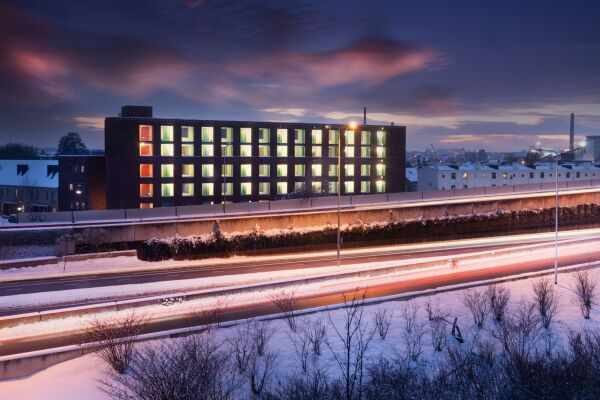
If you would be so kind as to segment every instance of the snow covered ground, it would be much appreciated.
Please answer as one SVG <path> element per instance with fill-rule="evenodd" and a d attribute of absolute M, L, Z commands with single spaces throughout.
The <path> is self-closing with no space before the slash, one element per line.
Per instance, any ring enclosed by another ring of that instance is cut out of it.
<path fill-rule="evenodd" d="M 27 378 L 0 382 L 0 392 L 3 398 L 24 400 L 45 398 L 52 399 L 107 399 L 108 397 L 97 388 L 98 382 L 102 377 L 106 367 L 99 359 L 92 355 L 82 357 L 56 365 Z M 368 351 L 368 358 L 372 359 L 380 356 L 392 358 L 402 355 L 405 347 L 402 335 L 403 318 L 400 313 L 406 301 L 391 300 L 380 304 L 368 304 L 365 308 L 366 321 L 371 324 L 374 313 L 378 310 L 385 309 L 393 315 L 391 329 L 385 340 L 381 340 L 376 335 Z M 600 309 L 593 310 L 591 319 L 586 321 L 582 318 L 578 308 L 572 301 L 573 274 L 560 274 L 558 287 L 560 306 L 557 320 L 552 323 L 551 329 L 556 333 L 564 333 L 571 329 L 587 328 L 598 329 L 600 321 Z M 460 300 L 463 290 L 456 290 L 435 295 L 416 298 L 413 302 L 419 307 L 420 321 L 429 327 L 424 309 L 427 302 L 442 304 L 442 308 L 450 313 L 450 318 L 456 317 L 466 339 L 465 346 L 476 336 L 486 334 L 486 329 L 482 331 L 474 326 L 472 318 Z M 280 375 L 292 374 L 298 367 L 298 358 L 290 339 L 291 334 L 284 320 L 274 320 L 269 323 L 274 333 L 269 345 L 270 349 L 277 352 L 277 370 Z M 510 307 L 516 307 L 520 300 L 532 297 L 532 278 L 502 284 L 511 291 Z M 329 311 L 321 311 L 300 317 L 301 324 L 310 319 L 322 319 L 325 323 L 334 348 L 337 342 L 333 339 L 334 333 L 327 317 L 327 312 L 334 323 L 339 326 L 345 310 L 336 309 Z M 428 328 L 422 340 L 423 350 L 422 359 L 434 360 L 438 357 L 443 357 L 443 353 L 436 353 L 431 344 L 430 334 Z M 330 350 L 325 347 L 318 363 L 332 374 L 337 374 Z M 237 327 L 223 327 L 216 330 L 214 334 L 218 340 L 223 340 L 234 335 Z M 600 269 L 594 269 L 591 274 L 596 282 L 600 278 Z M 486 324 L 491 327 L 494 323 L 489 316 Z M 448 337 L 448 343 L 452 343 L 454 339 Z"/>

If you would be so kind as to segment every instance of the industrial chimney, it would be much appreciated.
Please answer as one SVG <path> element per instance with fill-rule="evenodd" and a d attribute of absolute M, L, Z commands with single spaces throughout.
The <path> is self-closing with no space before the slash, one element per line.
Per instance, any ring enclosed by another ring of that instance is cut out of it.
<path fill-rule="evenodd" d="M 569 149 L 572 154 L 574 150 L 574 113 L 571 113 L 570 120 L 570 128 Z"/>

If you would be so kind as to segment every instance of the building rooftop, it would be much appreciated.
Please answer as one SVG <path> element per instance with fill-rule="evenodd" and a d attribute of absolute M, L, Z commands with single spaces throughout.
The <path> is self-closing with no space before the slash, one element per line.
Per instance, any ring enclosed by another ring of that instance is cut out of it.
<path fill-rule="evenodd" d="M 37 187 L 52 188 L 58 188 L 59 179 L 58 172 L 58 160 L 0 160 L 0 185 Z"/>

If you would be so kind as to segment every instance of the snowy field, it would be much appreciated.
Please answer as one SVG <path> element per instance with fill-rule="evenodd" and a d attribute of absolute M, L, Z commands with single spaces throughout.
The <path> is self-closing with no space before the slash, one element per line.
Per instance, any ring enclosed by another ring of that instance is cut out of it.
<path fill-rule="evenodd" d="M 98 382 L 103 378 L 107 367 L 99 359 L 92 355 L 83 357 L 56 365 L 24 379 L 0 382 L 0 391 L 2 398 L 26 400 L 33 399 L 109 399 L 98 388 Z M 472 316 L 460 300 L 466 290 L 458 290 L 430 296 L 418 297 L 411 302 L 418 307 L 419 320 L 425 330 L 422 340 L 422 352 L 419 361 L 433 361 L 444 356 L 446 351 L 436 352 L 433 347 L 425 309 L 426 303 L 437 304 L 448 313 L 450 319 L 457 318 L 466 343 L 459 345 L 449 334 L 446 338 L 446 345 L 469 346 L 475 339 L 487 336 L 497 325 L 489 315 L 483 329 L 474 326 Z M 392 317 L 391 327 L 386 338 L 381 340 L 376 333 L 367 351 L 367 361 L 382 357 L 392 359 L 404 356 L 406 351 L 405 340 L 403 336 L 405 321 L 401 313 L 407 301 L 393 300 L 378 304 L 368 304 L 364 306 L 365 319 L 369 329 L 373 329 L 373 316 L 384 308 Z M 598 329 L 600 316 L 600 309 L 594 309 L 590 320 L 583 319 L 577 306 L 573 301 L 574 274 L 560 274 L 557 290 L 559 295 L 559 305 L 557 317 L 551 324 L 550 331 L 554 333 L 560 345 L 568 331 L 586 328 Z M 268 322 L 273 334 L 268 346 L 276 355 L 276 370 L 279 377 L 298 372 L 298 356 L 291 338 L 294 337 L 283 318 Z M 343 324 L 345 309 L 335 309 L 330 311 L 324 310 L 298 317 L 299 326 L 303 326 L 310 320 L 322 320 L 326 326 L 328 338 L 334 351 L 340 350 L 330 319 L 338 328 Z M 533 278 L 501 284 L 510 290 L 509 308 L 514 310 L 522 299 L 531 299 Z M 328 346 L 324 346 L 322 355 L 314 359 L 320 368 L 324 368 L 332 375 L 340 374 Z M 213 333 L 214 337 L 221 342 L 233 337 L 241 326 L 219 327 Z M 592 269 L 591 274 L 595 282 L 600 278 L 600 269 Z M 161 339 L 167 341 L 181 339 Z M 143 346 L 148 344 L 137 344 Z"/>

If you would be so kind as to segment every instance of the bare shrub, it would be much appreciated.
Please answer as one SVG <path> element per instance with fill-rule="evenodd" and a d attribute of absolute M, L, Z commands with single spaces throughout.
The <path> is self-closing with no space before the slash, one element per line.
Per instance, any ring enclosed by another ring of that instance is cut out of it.
<path fill-rule="evenodd" d="M 579 307 L 582 315 L 585 319 L 589 319 L 591 311 L 597 295 L 596 290 L 596 283 L 592 279 L 588 270 L 580 270 L 575 275 L 574 300 Z"/>
<path fill-rule="evenodd" d="M 334 393 L 333 386 L 329 379 L 328 372 L 321 368 L 316 368 L 305 374 L 292 375 L 282 382 L 279 383 L 277 388 L 263 397 L 267 400 L 324 400 L 335 399 L 337 393 Z"/>
<path fill-rule="evenodd" d="M 305 328 L 308 333 L 308 339 L 311 345 L 314 355 L 319 356 L 321 355 L 322 344 L 326 339 L 326 328 L 321 318 L 315 318 L 310 321 Z"/>
<path fill-rule="evenodd" d="M 261 356 L 260 357 L 255 349 L 252 350 L 248 362 L 248 366 L 245 372 L 245 375 L 249 382 L 252 394 L 259 397 L 269 385 L 271 380 L 277 358 L 275 353 L 268 351 Z"/>
<path fill-rule="evenodd" d="M 439 299 L 436 299 L 435 305 L 428 301 L 425 306 L 425 307 L 430 325 L 432 344 L 436 351 L 442 351 L 448 334 L 448 326 L 450 323 L 448 320 L 450 313 L 441 307 Z"/>
<path fill-rule="evenodd" d="M 558 295 L 552 283 L 546 276 L 533 283 L 534 300 L 536 304 L 536 307 L 541 319 L 542 326 L 547 329 L 558 311 Z"/>
<path fill-rule="evenodd" d="M 390 328 L 391 322 L 393 316 L 393 312 L 388 312 L 385 308 L 381 307 L 375 311 L 373 318 L 375 327 L 381 339 L 385 339 Z"/>
<path fill-rule="evenodd" d="M 418 316 L 418 307 L 413 301 L 406 301 L 401 312 L 403 319 L 403 331 L 402 335 L 406 349 L 406 358 L 409 360 L 416 361 L 422 352 L 422 338 L 425 332 L 424 324 L 419 321 Z"/>
<path fill-rule="evenodd" d="M 254 349 L 254 338 L 249 324 L 241 324 L 236 327 L 235 335 L 231 338 L 227 340 L 229 344 L 231 352 L 234 357 L 234 363 L 239 373 L 245 373 L 248 367 L 249 360 Z"/>
<path fill-rule="evenodd" d="M 486 292 L 484 290 L 472 289 L 467 289 L 463 294 L 461 299 L 463 303 L 471 313 L 475 324 L 480 328 L 483 327 L 487 315 L 488 309 L 488 301 Z"/>
<path fill-rule="evenodd" d="M 536 314 L 536 303 L 527 301 L 522 299 L 516 309 L 510 314 L 506 315 L 505 320 L 498 332 L 490 332 L 500 343 L 510 361 L 514 364 L 529 362 L 537 353 L 537 348 L 540 338 L 540 321 Z"/>
<path fill-rule="evenodd" d="M 309 331 L 305 329 L 301 329 L 295 334 L 292 332 L 289 336 L 291 342 L 293 343 L 296 354 L 300 363 L 300 366 L 303 373 L 307 373 L 309 365 L 309 357 L 311 349 L 311 344 L 309 336 Z"/>
<path fill-rule="evenodd" d="M 501 285 L 492 285 L 487 287 L 487 297 L 489 301 L 489 305 L 495 320 L 501 323 L 504 318 L 510 297 L 510 291 L 505 287 Z"/>
<path fill-rule="evenodd" d="M 212 329 L 214 327 L 219 327 L 224 321 L 224 317 L 226 312 L 230 306 L 230 301 L 226 296 L 222 296 L 217 298 L 205 308 L 194 312 L 194 314 L 201 324 L 207 324 L 208 329 Z"/>
<path fill-rule="evenodd" d="M 366 293 L 360 294 L 357 288 L 351 296 L 344 294 L 343 318 L 340 324 L 336 324 L 328 311 L 328 317 L 330 324 L 335 335 L 328 337 L 326 342 L 341 373 L 344 399 L 349 400 L 362 397 L 364 375 L 365 371 L 365 355 L 375 333 L 364 320 L 364 304 Z"/>
<path fill-rule="evenodd" d="M 270 325 L 270 321 L 258 321 L 252 324 L 252 338 L 254 346 L 258 356 L 262 356 L 265 354 L 269 340 L 270 340 L 274 333 L 273 329 Z"/>
<path fill-rule="evenodd" d="M 80 338 L 83 344 L 90 344 L 90 348 L 93 352 L 114 369 L 117 373 L 122 374 L 126 371 L 130 363 L 133 353 L 135 340 L 141 332 L 144 326 L 144 316 L 131 313 L 121 317 L 116 316 L 109 319 L 95 319 L 91 321 Z"/>
<path fill-rule="evenodd" d="M 271 296 L 271 300 L 284 315 L 287 323 L 291 331 L 295 333 L 297 330 L 297 322 L 295 313 L 296 311 L 296 305 L 298 301 L 293 290 L 287 291 L 282 289 L 282 291 Z"/>

